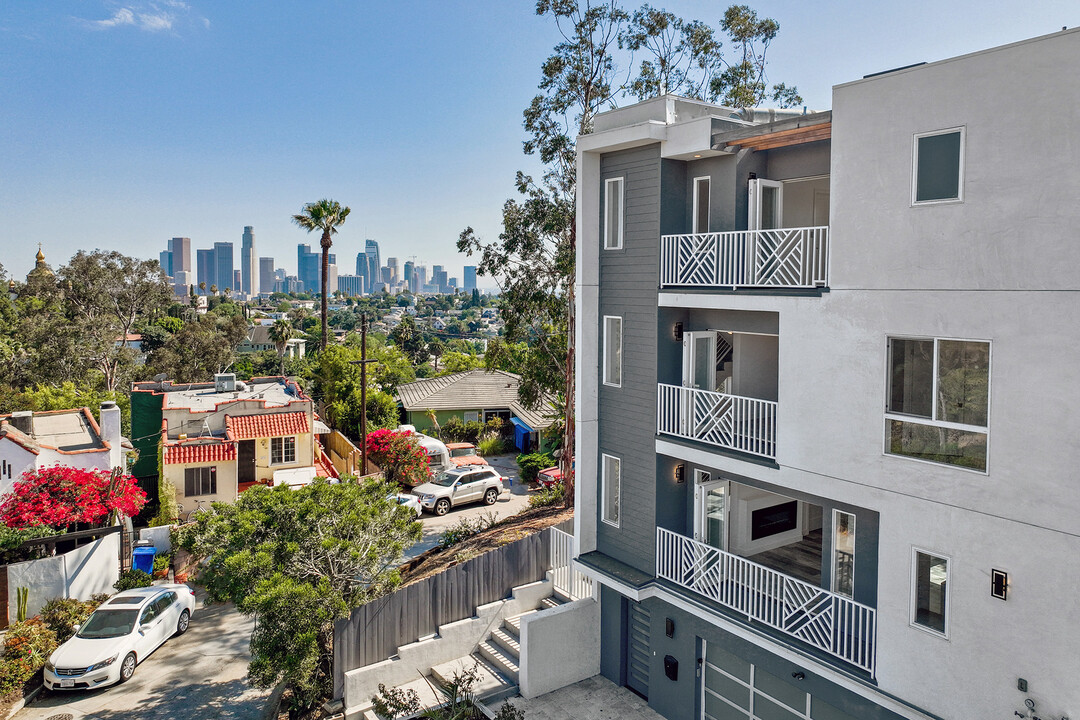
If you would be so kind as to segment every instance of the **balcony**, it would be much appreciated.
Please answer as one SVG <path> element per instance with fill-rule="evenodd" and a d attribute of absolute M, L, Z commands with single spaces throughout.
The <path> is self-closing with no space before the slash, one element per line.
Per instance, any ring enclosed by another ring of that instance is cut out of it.
<path fill-rule="evenodd" d="M 874 675 L 876 652 L 876 610 L 855 601 L 715 547 L 658 527 L 657 532 L 656 576 L 704 597 L 746 617 L 750 621 L 765 625 L 806 644 L 813 648 Z"/>
<path fill-rule="evenodd" d="M 828 226 L 816 226 L 695 234 L 664 235 L 661 239 L 660 289 L 672 288 L 751 289 L 814 289 L 828 286 Z"/>
<path fill-rule="evenodd" d="M 658 383 L 657 433 L 703 442 L 726 449 L 751 454 L 771 460 L 776 458 L 776 402 L 713 391 Z"/>

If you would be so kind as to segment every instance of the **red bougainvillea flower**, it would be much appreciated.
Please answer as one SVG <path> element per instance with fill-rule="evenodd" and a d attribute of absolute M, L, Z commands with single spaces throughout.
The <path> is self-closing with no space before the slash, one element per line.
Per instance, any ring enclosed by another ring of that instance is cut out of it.
<path fill-rule="evenodd" d="M 411 431 L 396 431 L 383 429 L 374 431 L 367 436 L 368 453 L 373 462 L 381 467 L 387 479 L 414 485 L 425 482 L 431 478 L 432 472 L 429 466 L 429 458 Z"/>
<path fill-rule="evenodd" d="M 0 521 L 10 527 L 19 528 L 40 524 L 60 529 L 78 523 L 93 525 L 105 521 L 114 510 L 133 517 L 146 503 L 146 493 L 138 487 L 136 479 L 128 475 L 119 476 L 113 484 L 110 472 L 59 466 L 51 466 L 25 472 L 0 502 Z"/>

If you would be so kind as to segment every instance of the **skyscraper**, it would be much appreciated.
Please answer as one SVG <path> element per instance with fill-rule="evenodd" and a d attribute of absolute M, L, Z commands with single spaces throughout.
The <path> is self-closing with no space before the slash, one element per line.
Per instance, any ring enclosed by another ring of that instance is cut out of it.
<path fill-rule="evenodd" d="M 173 277 L 173 272 L 172 255 L 171 251 L 166 250 L 159 253 L 159 263 L 163 272 L 166 276 Z"/>
<path fill-rule="evenodd" d="M 414 274 L 414 265 L 413 261 L 407 261 L 404 263 L 402 277 L 406 290 L 412 291 L 412 281 Z"/>
<path fill-rule="evenodd" d="M 216 276 L 215 250 L 211 249 L 197 249 L 197 279 L 198 283 L 202 283 L 206 286 L 200 290 L 200 294 L 209 294 L 211 285 L 217 285 Z"/>
<path fill-rule="evenodd" d="M 391 272 L 389 281 L 396 282 L 399 278 L 398 258 L 392 257 L 387 259 L 387 266 Z"/>
<path fill-rule="evenodd" d="M 377 241 L 369 239 L 365 240 L 365 252 L 367 256 L 367 263 L 368 267 L 366 275 L 369 279 L 369 287 L 373 286 L 374 282 L 379 281 L 381 277 L 380 272 L 381 265 L 380 260 L 379 246 Z"/>
<path fill-rule="evenodd" d="M 216 242 L 214 245 L 215 282 L 219 288 L 219 292 L 223 292 L 225 288 L 232 288 L 235 292 L 234 283 L 234 247 L 232 242 Z"/>
<path fill-rule="evenodd" d="M 477 286 L 477 277 L 476 266 L 464 266 L 464 274 L 463 278 L 464 286 L 464 290 L 470 294 Z"/>
<path fill-rule="evenodd" d="M 169 240 L 168 246 L 168 250 L 171 254 L 171 275 L 175 275 L 181 271 L 189 271 L 193 270 L 191 258 L 191 239 L 184 237 L 174 237 Z"/>
<path fill-rule="evenodd" d="M 274 258 L 270 257 L 259 257 L 259 280 L 258 293 L 263 294 L 273 293 L 275 274 Z"/>
<path fill-rule="evenodd" d="M 321 260 L 320 253 L 312 252 L 309 244 L 298 244 L 298 278 L 304 285 L 304 291 L 310 293 L 318 293 L 320 289 L 320 268 Z"/>
<path fill-rule="evenodd" d="M 241 291 L 253 297 L 257 292 L 256 285 L 258 281 L 255 252 L 253 226 L 245 226 L 242 237 L 241 258 Z"/>

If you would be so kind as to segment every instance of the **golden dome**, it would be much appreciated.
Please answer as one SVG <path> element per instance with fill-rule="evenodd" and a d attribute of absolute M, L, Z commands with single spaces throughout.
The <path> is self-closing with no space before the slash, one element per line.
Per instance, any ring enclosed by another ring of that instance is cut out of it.
<path fill-rule="evenodd" d="M 39 263 L 43 262 L 45 259 L 44 255 L 40 246 L 39 245 L 39 249 L 36 255 L 36 261 Z"/>

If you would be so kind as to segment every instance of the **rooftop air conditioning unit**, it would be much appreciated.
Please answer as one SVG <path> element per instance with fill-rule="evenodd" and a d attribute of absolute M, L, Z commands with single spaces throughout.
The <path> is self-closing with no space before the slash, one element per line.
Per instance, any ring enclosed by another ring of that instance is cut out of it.
<path fill-rule="evenodd" d="M 220 374 L 215 374 L 215 391 L 219 393 L 226 392 L 234 392 L 236 389 L 236 378 L 234 373 L 222 373 Z"/>

